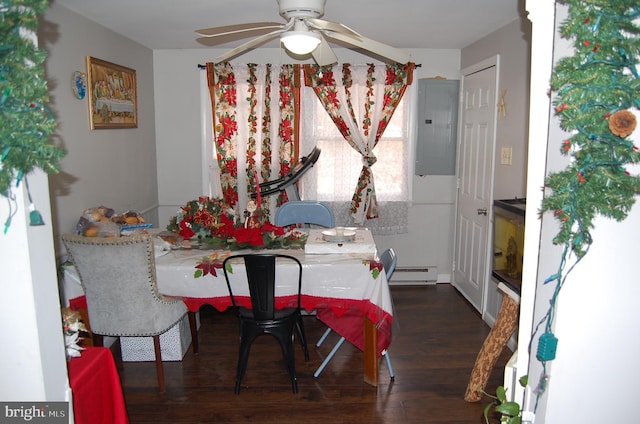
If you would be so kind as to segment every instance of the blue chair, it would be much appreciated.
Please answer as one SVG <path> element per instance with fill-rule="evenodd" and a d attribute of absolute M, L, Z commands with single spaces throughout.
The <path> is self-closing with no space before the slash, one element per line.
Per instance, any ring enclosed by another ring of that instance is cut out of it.
<path fill-rule="evenodd" d="M 275 225 L 283 227 L 290 225 L 307 224 L 318 225 L 327 228 L 334 228 L 334 217 L 332 211 L 324 204 L 318 201 L 296 200 L 292 200 L 282 205 L 277 209 L 275 219 Z"/>
<path fill-rule="evenodd" d="M 392 247 L 383 252 L 380 258 L 384 268 L 387 280 L 389 281 L 393 273 L 394 273 L 397 262 L 397 256 Z M 344 336 L 340 338 L 323 362 L 313 374 L 317 379 L 326 366 L 334 356 L 345 340 Z M 394 380 L 395 376 L 388 351 L 384 351 L 383 353 L 389 372 L 390 378 Z M 332 331 L 330 327 L 325 332 L 321 337 L 316 344 L 316 347 L 320 347 L 327 337 Z"/>

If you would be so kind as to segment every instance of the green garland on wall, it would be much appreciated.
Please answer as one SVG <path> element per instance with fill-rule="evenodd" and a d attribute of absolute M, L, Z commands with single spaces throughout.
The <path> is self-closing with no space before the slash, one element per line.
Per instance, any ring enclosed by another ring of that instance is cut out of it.
<path fill-rule="evenodd" d="M 55 129 L 55 120 L 52 113 L 46 106 L 49 96 L 43 65 L 47 55 L 45 51 L 38 48 L 31 37 L 35 36 L 39 18 L 48 8 L 48 0 L 0 0 L 0 194 L 11 199 L 11 186 L 13 181 L 18 185 L 24 176 L 37 167 L 48 173 L 59 172 L 59 159 L 65 155 L 65 151 L 49 143 L 49 138 Z"/>
<path fill-rule="evenodd" d="M 575 55 L 563 58 L 556 64 L 551 81 L 551 91 L 555 92 L 554 107 L 563 129 L 573 135 L 562 142 L 561 153 L 571 157 L 569 165 L 562 171 L 547 175 L 546 186 L 552 191 L 543 200 L 542 211 L 552 211 L 560 224 L 560 230 L 553 242 L 565 246 L 580 258 L 586 253 L 592 241 L 590 234 L 594 219 L 600 215 L 621 221 L 626 217 L 640 191 L 640 178 L 627 172 L 626 166 L 640 162 L 640 152 L 627 137 L 635 130 L 636 120 L 629 108 L 640 108 L 640 81 L 637 67 L 640 50 L 640 27 L 633 22 L 640 16 L 640 3 L 636 0 L 562 0 L 568 7 L 568 17 L 560 27 L 562 37 L 573 41 Z"/>
<path fill-rule="evenodd" d="M 552 333 L 557 299 L 568 274 L 587 253 L 593 241 L 590 232 L 598 215 L 621 221 L 626 218 L 640 192 L 640 177 L 629 172 L 627 166 L 640 163 L 640 151 L 628 138 L 636 128 L 636 118 L 631 109 L 640 109 L 640 80 L 637 67 L 640 56 L 640 28 L 636 23 L 640 17 L 640 3 L 636 0 L 558 0 L 568 6 L 568 17 L 560 26 L 561 36 L 573 42 L 574 55 L 563 58 L 555 65 L 551 80 L 551 92 L 555 94 L 553 105 L 562 129 L 572 135 L 562 141 L 560 148 L 563 155 L 570 157 L 569 164 L 561 171 L 548 174 L 545 183 L 547 189 L 540 212 L 552 212 L 561 227 L 553 242 L 564 247 L 558 271 L 543 283 L 557 282 L 547 311 L 535 328 L 531 340 L 544 323 L 544 333 L 539 336 L 536 357 L 544 366 L 536 390 L 536 408 L 540 397 L 545 391 L 548 379 L 546 363 L 555 358 L 558 340 Z M 576 258 L 569 267 L 569 257 L 573 254 Z"/>

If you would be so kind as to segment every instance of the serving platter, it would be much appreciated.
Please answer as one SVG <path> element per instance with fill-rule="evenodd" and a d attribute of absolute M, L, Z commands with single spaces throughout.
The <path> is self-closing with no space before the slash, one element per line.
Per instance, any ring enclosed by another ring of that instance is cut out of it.
<path fill-rule="evenodd" d="M 350 230 L 345 229 L 342 234 L 337 234 L 335 229 L 329 229 L 327 230 L 323 230 L 322 233 L 323 240 L 334 243 L 339 243 L 350 242 L 355 241 L 356 231 Z"/>

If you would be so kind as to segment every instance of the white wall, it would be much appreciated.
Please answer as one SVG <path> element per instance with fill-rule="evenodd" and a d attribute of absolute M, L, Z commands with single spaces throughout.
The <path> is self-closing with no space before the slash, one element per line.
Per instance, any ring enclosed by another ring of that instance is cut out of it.
<path fill-rule="evenodd" d="M 52 219 L 49 208 L 49 198 L 47 178 L 40 170 L 28 175 L 32 198 L 45 223 L 41 226 L 29 226 L 29 204 L 23 182 L 18 188 L 12 188 L 16 198 L 12 208 L 15 213 L 6 232 L 0 235 L 0 268 L 2 272 L 2 284 L 0 290 L 0 317 L 5 325 L 1 325 L 0 336 L 4 340 L 0 353 L 0 397 L 4 401 L 62 401 L 69 400 L 70 395 L 65 354 L 52 236 Z M 0 219 L 3 225 L 10 214 L 9 204 L 4 197 L 0 203 Z"/>
<path fill-rule="evenodd" d="M 45 66 L 52 100 L 50 105 L 58 124 L 55 141 L 67 150 L 67 155 L 61 160 L 62 172 L 50 177 L 55 238 L 59 244 L 58 236 L 66 232 L 72 232 L 77 221 L 84 209 L 102 205 L 113 208 L 118 212 L 155 210 L 157 198 L 153 64 L 152 51 L 108 30 L 65 8 L 53 3 L 44 16 L 39 33 L 41 44 L 49 53 Z M 138 113 L 138 129 L 112 129 L 90 130 L 88 97 L 82 100 L 75 98 L 71 89 L 71 78 L 74 71 L 87 71 L 86 56 L 91 56 L 134 69 L 137 73 Z M 151 220 L 157 219 L 151 214 Z"/>
<path fill-rule="evenodd" d="M 196 66 L 212 60 L 226 49 L 196 49 L 192 50 L 154 50 L 154 80 L 156 99 L 156 122 L 159 200 L 159 221 L 161 227 L 187 201 L 201 195 L 202 178 L 200 159 L 202 149 L 199 86 L 199 70 Z M 411 234 L 375 237 L 380 249 L 394 246 L 399 256 L 399 266 L 438 266 L 439 280 L 449 281 L 451 262 L 455 181 L 455 177 L 428 176 L 414 178 L 413 185 L 414 206 L 410 209 L 409 224 Z M 412 61 L 423 65 L 415 71 L 415 79 L 442 76 L 449 79 L 459 79 L 460 57 L 458 50 L 444 50 L 412 49 Z M 258 49 L 237 58 L 238 63 L 295 63 L 279 49 Z M 371 59 L 346 49 L 336 49 L 341 62 L 366 63 Z"/>
<path fill-rule="evenodd" d="M 461 55 L 461 68 L 463 69 L 495 55 L 500 54 L 499 90 L 505 90 L 506 117 L 499 116 L 496 132 L 496 148 L 494 182 L 494 199 L 504 199 L 518 197 L 525 197 L 526 187 L 526 169 L 527 157 L 529 88 L 528 84 L 530 72 L 530 46 L 531 26 L 527 19 L 518 19 L 503 27 L 463 49 Z M 512 165 L 501 164 L 500 156 L 502 148 L 512 148 Z"/>

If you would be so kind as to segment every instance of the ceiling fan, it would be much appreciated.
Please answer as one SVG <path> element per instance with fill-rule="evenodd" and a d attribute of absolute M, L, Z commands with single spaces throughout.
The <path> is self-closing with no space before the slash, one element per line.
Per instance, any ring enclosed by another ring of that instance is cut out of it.
<path fill-rule="evenodd" d="M 393 62 L 404 63 L 409 62 L 409 54 L 403 51 L 379 42 L 366 38 L 343 24 L 320 19 L 324 14 L 324 7 L 327 0 L 278 0 L 279 14 L 288 21 L 284 24 L 273 22 L 260 22 L 223 26 L 196 30 L 197 34 L 204 38 L 197 40 L 205 45 L 212 37 L 232 36 L 249 34 L 253 32 L 266 32 L 216 58 L 215 62 L 222 62 L 228 60 L 277 37 L 281 40 L 287 50 L 296 55 L 311 55 L 317 64 L 322 66 L 337 63 L 337 57 L 328 43 L 326 37 L 366 51 L 374 55 Z"/>

